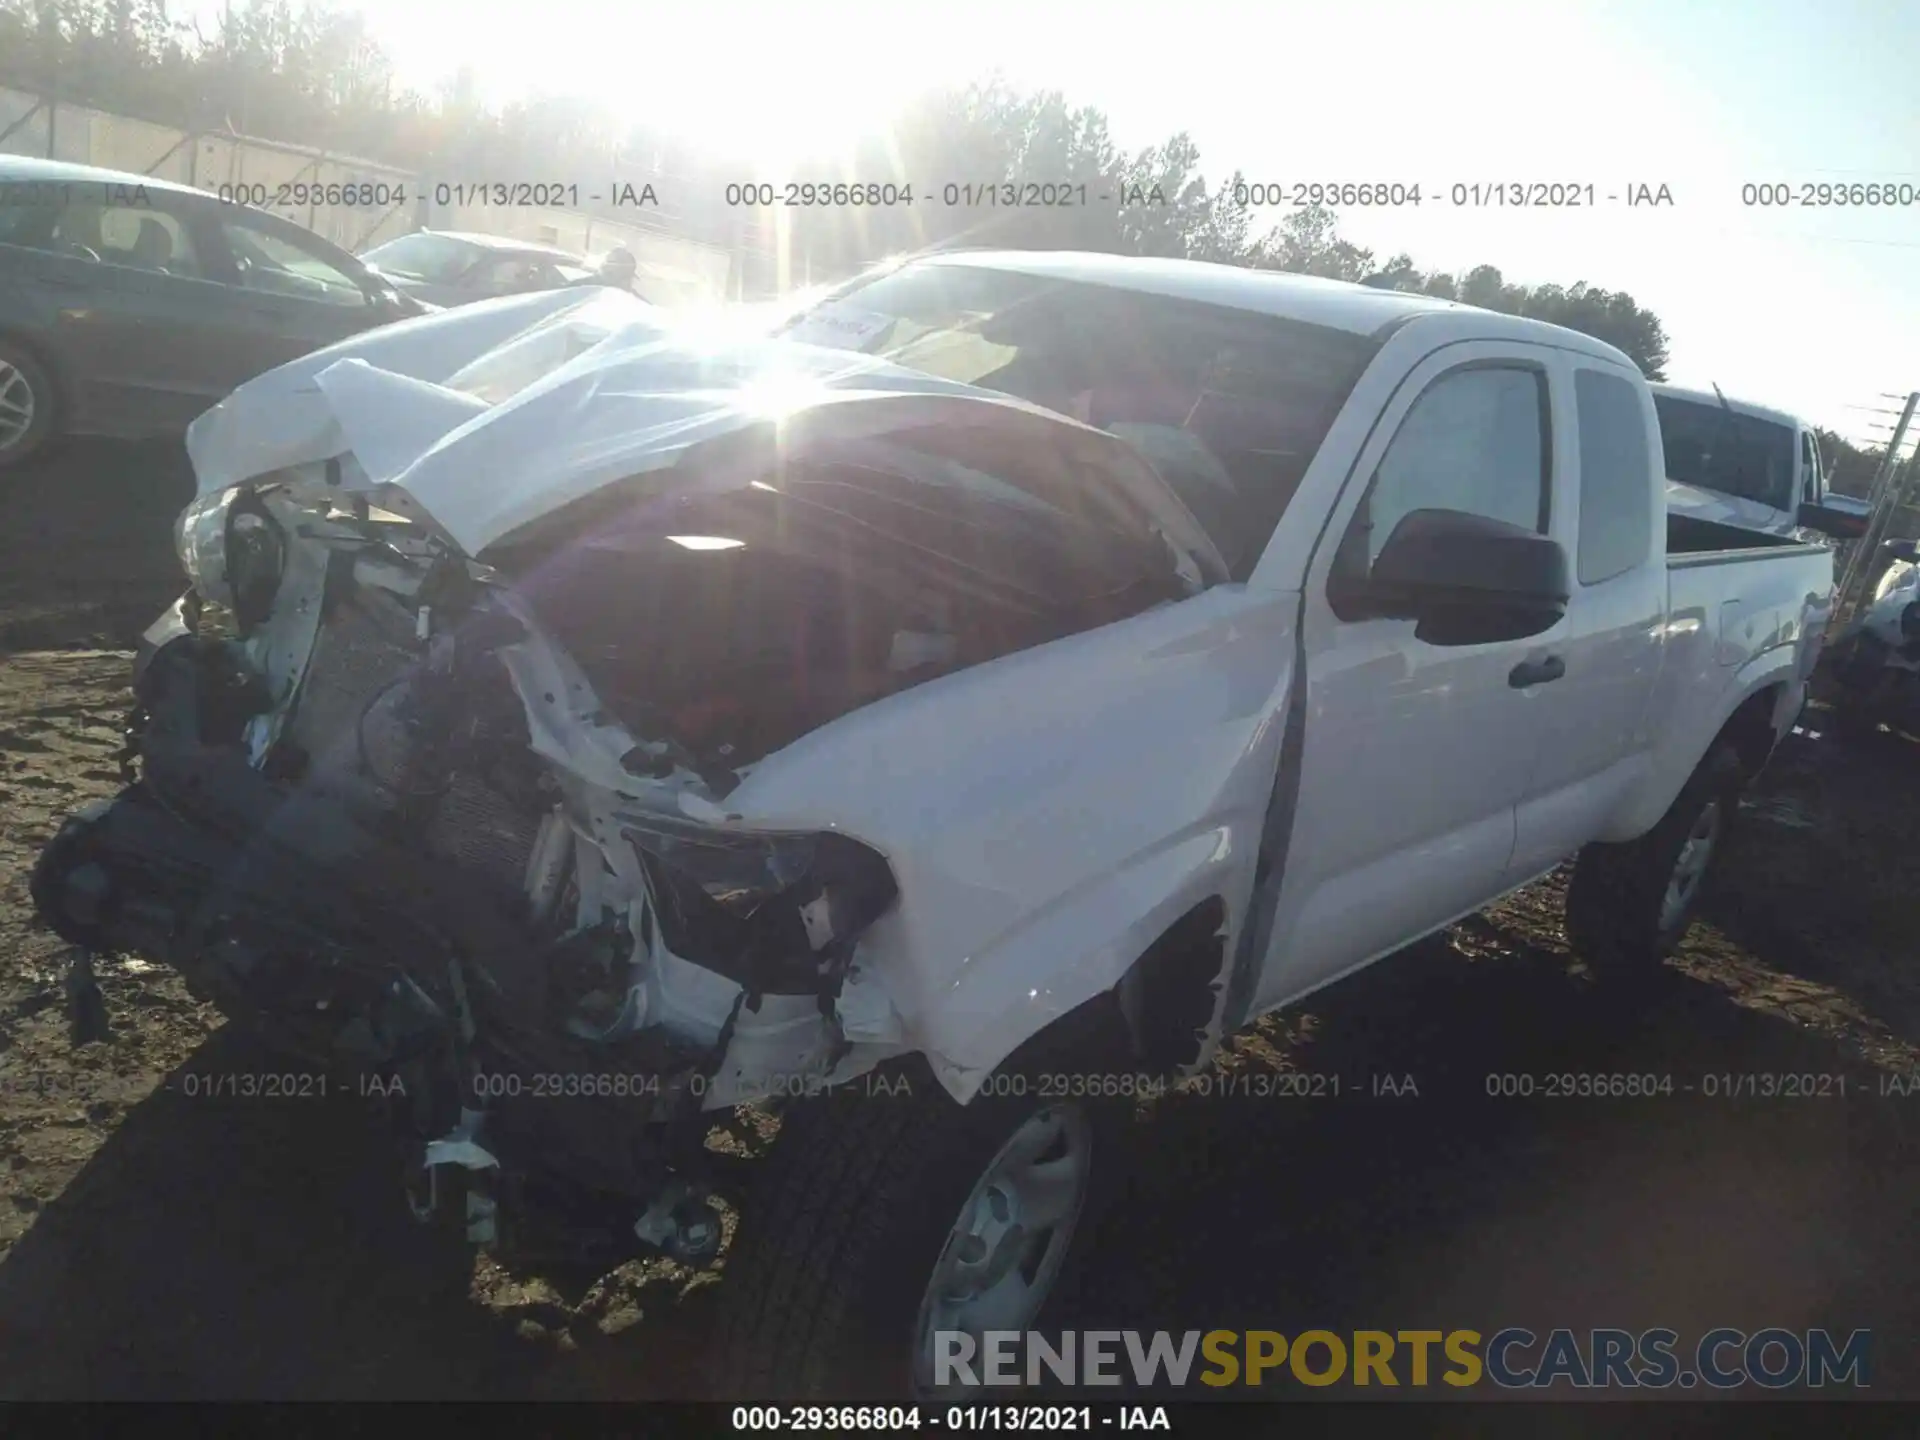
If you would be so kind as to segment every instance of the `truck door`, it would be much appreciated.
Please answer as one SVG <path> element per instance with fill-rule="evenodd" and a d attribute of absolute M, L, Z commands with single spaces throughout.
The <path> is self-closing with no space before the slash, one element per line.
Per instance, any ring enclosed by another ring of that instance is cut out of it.
<path fill-rule="evenodd" d="M 1665 489 L 1659 472 L 1658 423 L 1635 376 L 1601 361 L 1563 351 L 1556 359 L 1556 490 L 1551 533 L 1573 557 L 1574 585 L 1565 616 L 1554 629 L 1536 638 L 1537 658 L 1558 658 L 1563 676 L 1530 698 L 1544 734 L 1518 811 L 1516 844 L 1508 879 L 1516 884 L 1550 868 L 1605 831 L 1608 818 L 1646 772 L 1653 752 L 1647 717 L 1661 657 L 1667 578 L 1663 547 L 1655 543 L 1656 508 Z"/>
<path fill-rule="evenodd" d="M 1302 626 L 1306 684 L 1300 780 L 1290 843 L 1253 1006 L 1262 1010 L 1302 993 L 1477 908 L 1506 888 L 1518 803 L 1541 740 L 1543 712 L 1521 666 L 1541 647 L 1539 639 L 1442 646 L 1415 638 L 1413 620 L 1342 617 L 1328 591 L 1335 565 L 1369 567 L 1397 520 L 1414 509 L 1439 508 L 1479 514 L 1547 532 L 1554 470 L 1549 405 L 1551 350 L 1523 344 L 1478 341 L 1445 346 L 1419 363 L 1385 404 L 1307 569 Z"/>

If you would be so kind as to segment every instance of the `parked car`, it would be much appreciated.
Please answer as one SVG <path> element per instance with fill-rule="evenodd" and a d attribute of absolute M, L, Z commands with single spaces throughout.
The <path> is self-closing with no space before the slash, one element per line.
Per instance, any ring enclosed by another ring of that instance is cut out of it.
<path fill-rule="evenodd" d="M 405 293 L 446 308 L 480 300 L 592 283 L 596 273 L 584 258 L 550 246 L 474 233 L 420 230 L 367 250 L 361 258 Z"/>
<path fill-rule="evenodd" d="M 1224 1037 L 1575 858 L 1568 933 L 1603 983 L 1632 986 L 1683 937 L 1740 795 L 1800 708 L 1832 595 L 1827 551 L 1664 511 L 1659 427 L 1648 385 L 1625 354 L 1581 333 L 1415 295 L 1198 263 L 1076 254 L 957 253 L 922 258 L 835 292 L 777 339 L 682 345 L 640 304 L 609 292 L 527 297 L 339 345 L 242 386 L 189 434 L 200 491 L 178 532 L 193 590 L 149 631 L 137 682 L 137 783 L 66 822 L 31 879 L 40 913 L 75 945 L 153 955 L 227 1010 L 379 1087 L 415 1136 L 408 1197 L 484 1245 L 555 1235 L 711 1261 L 738 1168 L 704 1143 L 717 1111 L 762 1100 L 787 1109 L 727 1257 L 714 1362 L 722 1393 L 748 1398 L 928 1394 L 941 1339 L 1033 1324 L 1104 1166 L 1108 1096 L 1206 1067 Z"/>
<path fill-rule="evenodd" d="M 1814 428 L 1789 413 L 1745 401 L 1726 399 L 1720 395 L 1656 382 L 1651 388 L 1661 428 L 1668 482 L 1668 504 L 1676 512 L 1777 535 L 1855 537 L 1865 531 L 1865 509 L 1847 497 L 1831 494 Z M 1818 524 L 1809 525 L 1805 507 L 1824 512 Z"/>
<path fill-rule="evenodd" d="M 428 309 L 399 294 L 344 250 L 277 216 L 219 199 L 206 192 L 140 175 L 22 157 L 0 156 L 0 468 L 19 464 L 61 433 L 130 437 L 181 433 L 192 419 L 248 378 L 338 339 Z"/>
<path fill-rule="evenodd" d="M 1828 671 L 1833 683 L 1831 697 L 1836 721 L 1843 730 L 1861 732 L 1876 730 L 1883 723 L 1920 728 L 1920 560 L 1913 538 L 1885 540 L 1881 547 L 1881 570 L 1867 601 L 1831 642 Z"/>

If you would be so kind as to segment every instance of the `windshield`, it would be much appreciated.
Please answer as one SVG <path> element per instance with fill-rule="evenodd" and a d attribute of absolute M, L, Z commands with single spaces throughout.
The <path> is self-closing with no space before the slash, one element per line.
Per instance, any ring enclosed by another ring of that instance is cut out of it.
<path fill-rule="evenodd" d="M 1668 480 L 1785 510 L 1794 507 L 1795 430 L 1787 426 L 1709 404 L 1655 394 L 1655 404 L 1660 422 Z"/>
<path fill-rule="evenodd" d="M 477 247 L 445 236 L 415 233 L 376 247 L 362 257 L 366 263 L 389 275 L 432 283 L 449 283 L 457 279 L 474 264 L 479 255 Z"/>
<path fill-rule="evenodd" d="M 797 316 L 782 332 L 793 339 L 876 355 L 946 378 L 997 390 L 1108 430 L 1142 450 L 1207 531 L 1237 579 L 1246 579 L 1343 401 L 1378 345 L 1368 338 L 1297 322 L 1111 287 L 1036 277 L 965 263 L 928 261 L 896 269 L 830 297 Z"/>

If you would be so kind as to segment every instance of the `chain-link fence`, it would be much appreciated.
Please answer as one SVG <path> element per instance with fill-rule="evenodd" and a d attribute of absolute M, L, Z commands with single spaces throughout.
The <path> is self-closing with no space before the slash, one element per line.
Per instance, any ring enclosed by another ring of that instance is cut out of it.
<path fill-rule="evenodd" d="M 687 234 L 682 201 L 668 182 L 634 183 L 631 193 L 648 195 L 651 203 L 632 206 L 620 220 L 566 203 L 492 203 L 493 184 L 475 187 L 477 177 L 425 175 L 386 163 L 232 133 L 192 132 L 0 85 L 0 152 L 64 160 L 192 185 L 283 216 L 356 253 L 422 227 L 476 232 L 545 243 L 594 259 L 619 245 L 634 253 L 641 292 L 667 304 L 749 297 L 762 291 L 772 267 L 760 250 L 764 237 L 741 228 L 729 244 Z M 617 182 L 596 179 L 585 184 L 532 189 L 560 189 L 606 200 L 620 190 Z"/>

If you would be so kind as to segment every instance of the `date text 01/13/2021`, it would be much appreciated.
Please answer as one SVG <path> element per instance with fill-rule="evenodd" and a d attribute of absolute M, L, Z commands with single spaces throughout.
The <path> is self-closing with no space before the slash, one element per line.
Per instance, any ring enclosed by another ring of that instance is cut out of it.
<path fill-rule="evenodd" d="M 729 1420 L 733 1432 L 847 1433 L 856 1431 L 906 1433 L 927 1429 L 957 1432 L 1006 1431 L 1023 1432 L 1172 1431 L 1172 1423 L 1165 1406 L 1119 1405 L 1081 1406 L 972 1404 L 935 1407 L 912 1405 L 880 1406 L 734 1406 Z"/>

